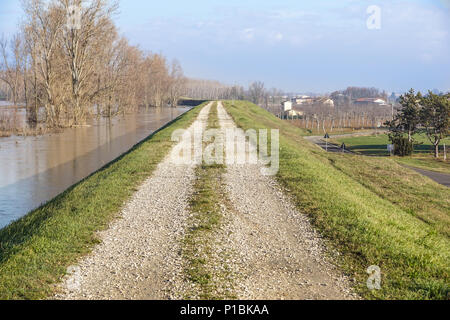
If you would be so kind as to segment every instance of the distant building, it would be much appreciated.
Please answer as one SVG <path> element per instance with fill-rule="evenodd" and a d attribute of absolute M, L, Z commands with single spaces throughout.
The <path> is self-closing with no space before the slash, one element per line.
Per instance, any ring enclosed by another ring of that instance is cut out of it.
<path fill-rule="evenodd" d="M 296 117 L 300 117 L 304 115 L 304 112 L 296 110 L 289 110 L 287 113 L 289 117 L 293 118 Z"/>
<path fill-rule="evenodd" d="M 381 106 L 387 106 L 387 102 L 384 100 L 380 98 L 359 98 L 354 101 L 354 104 L 358 105 L 362 105 L 375 104 Z"/>
<path fill-rule="evenodd" d="M 293 105 L 291 101 L 286 101 L 282 103 L 282 111 L 285 112 L 292 110 L 292 107 Z"/>
<path fill-rule="evenodd" d="M 309 97 L 304 97 L 306 98 L 297 98 L 293 99 L 293 102 L 298 105 L 311 104 L 313 103 L 314 99 Z"/>
<path fill-rule="evenodd" d="M 299 110 L 294 109 L 292 101 L 284 101 L 281 105 L 281 114 L 282 118 L 292 118 L 290 119 L 298 118 L 302 117 L 304 114 L 304 112 Z"/>
<path fill-rule="evenodd" d="M 325 105 L 327 106 L 334 107 L 334 103 L 332 99 L 324 97 L 319 97 L 313 98 L 308 96 L 304 96 L 300 98 L 293 99 L 295 104 L 300 106 L 304 106 L 309 105 L 309 106 L 316 105 Z"/>
<path fill-rule="evenodd" d="M 282 117 L 285 119 L 289 119 L 300 118 L 304 115 L 304 112 L 302 111 L 292 109 L 287 111 L 286 111 L 282 113 Z"/>
<path fill-rule="evenodd" d="M 334 101 L 332 99 L 328 98 L 324 98 L 320 100 L 319 101 L 318 103 L 325 105 L 327 105 L 331 107 L 334 107 Z"/>

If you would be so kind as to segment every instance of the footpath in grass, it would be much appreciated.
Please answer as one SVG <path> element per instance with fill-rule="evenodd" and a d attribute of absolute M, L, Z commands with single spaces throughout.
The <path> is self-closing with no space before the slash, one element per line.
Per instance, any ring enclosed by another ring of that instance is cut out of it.
<path fill-rule="evenodd" d="M 117 159 L 44 205 L 0 231 L 0 299 L 44 299 L 54 292 L 54 285 L 64 276 L 68 266 L 75 263 L 79 257 L 88 253 L 98 241 L 96 232 L 107 227 L 112 220 L 117 217 L 123 204 L 129 199 L 143 181 L 150 176 L 156 167 L 169 152 L 174 143 L 171 139 L 172 132 L 177 129 L 186 128 L 194 121 L 204 104 L 186 113 L 135 147 L 128 153 Z"/>
<path fill-rule="evenodd" d="M 244 129 L 275 128 L 280 130 L 280 169 L 277 178 L 286 189 L 301 212 L 308 214 L 317 228 L 341 254 L 339 263 L 345 272 L 355 279 L 355 287 L 361 295 L 369 299 L 447 299 L 449 294 L 449 265 L 450 257 L 449 220 L 450 190 L 433 182 L 387 158 L 364 158 L 351 155 L 326 153 L 302 138 L 303 131 L 277 118 L 268 112 L 248 102 L 226 102 L 225 107 L 238 125 Z M 367 268 L 375 264 L 381 268 L 382 276 L 381 290 L 369 290 L 366 285 L 368 277 Z"/>

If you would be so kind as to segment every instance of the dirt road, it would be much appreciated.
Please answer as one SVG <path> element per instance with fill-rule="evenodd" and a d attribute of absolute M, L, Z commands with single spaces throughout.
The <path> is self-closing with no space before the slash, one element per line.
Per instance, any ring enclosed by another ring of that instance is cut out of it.
<path fill-rule="evenodd" d="M 324 242 L 312 227 L 308 219 L 292 205 L 291 201 L 273 178 L 261 175 L 261 166 L 255 164 L 231 165 L 227 166 L 223 175 L 223 196 L 219 199 L 225 223 L 217 233 L 221 241 L 215 241 L 215 252 L 227 251 L 233 253 L 227 261 L 233 280 L 224 284 L 238 299 L 353 299 L 358 297 L 352 293 L 350 284 L 325 253 Z M 195 164 L 174 166 L 170 155 L 158 167 L 151 177 L 140 187 L 131 201 L 124 206 L 120 219 L 113 223 L 110 228 L 100 234 L 101 243 L 97 245 L 93 252 L 72 269 L 74 274 L 67 277 L 60 286 L 61 290 L 55 299 L 169 299 L 183 297 L 182 291 L 189 285 L 183 273 L 184 262 L 181 253 L 182 239 L 187 227 L 186 222 L 189 215 L 189 200 L 192 195 L 195 176 Z M 219 102 L 217 111 L 221 129 L 234 128 L 235 124 Z M 210 104 L 202 110 L 197 120 L 189 129 L 193 133 L 194 127 L 206 129 Z M 179 144 L 188 144 L 190 139 L 183 138 Z"/>

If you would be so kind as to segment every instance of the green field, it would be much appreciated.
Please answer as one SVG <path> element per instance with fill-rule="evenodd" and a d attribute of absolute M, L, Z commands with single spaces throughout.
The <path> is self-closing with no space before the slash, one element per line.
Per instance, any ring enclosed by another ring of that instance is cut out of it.
<path fill-rule="evenodd" d="M 393 157 L 397 162 L 414 167 L 434 171 L 446 173 L 450 173 L 450 162 L 434 158 L 434 148 L 425 135 L 417 135 L 414 137 L 418 144 L 415 147 L 415 151 L 413 157 Z M 359 154 L 373 156 L 389 156 L 389 152 L 387 150 L 387 146 L 390 142 L 388 137 L 385 133 L 379 135 L 375 135 L 351 137 L 340 137 L 332 139 L 331 141 L 339 145 L 345 142 L 347 149 Z M 450 147 L 450 137 L 442 141 L 442 149 L 444 143 Z M 450 152 L 448 152 L 449 158 L 450 156 Z"/>
<path fill-rule="evenodd" d="M 378 135 L 373 135 L 353 137 L 340 137 L 333 140 L 337 141 L 340 144 L 345 143 L 348 148 L 353 151 L 359 153 L 366 155 L 388 156 L 387 145 L 391 143 L 388 138 L 387 134 L 380 134 Z M 418 143 L 414 149 L 415 153 L 420 154 L 433 154 L 434 148 L 428 139 L 425 135 L 417 135 L 413 137 Z M 442 147 L 445 142 L 447 146 L 450 146 L 450 137 L 442 141 L 441 145 Z"/>
<path fill-rule="evenodd" d="M 142 182 L 151 175 L 158 164 L 168 153 L 174 144 L 171 140 L 172 131 L 181 128 L 187 128 L 195 119 L 203 106 L 199 106 L 179 117 L 175 122 L 156 133 L 124 155 L 68 190 L 51 201 L 0 231 L 0 299 L 42 299 L 52 295 L 55 289 L 54 285 L 64 276 L 68 266 L 75 263 L 79 257 L 88 253 L 98 241 L 95 233 L 107 227 L 109 222 L 118 216 L 121 208 Z"/>
<path fill-rule="evenodd" d="M 340 252 L 339 264 L 346 273 L 355 280 L 355 288 L 363 297 L 371 299 L 449 299 L 450 225 L 450 190 L 413 171 L 401 166 L 390 158 L 362 157 L 354 155 L 326 153 L 302 138 L 304 131 L 281 120 L 255 105 L 245 102 L 226 102 L 225 107 L 242 129 L 275 128 L 280 129 L 280 169 L 277 178 L 291 196 L 300 211 L 310 216 L 312 222 L 333 247 Z M 372 265 L 379 265 L 382 271 L 382 288 L 378 291 L 369 291 L 365 285 L 367 278 L 366 269 Z"/>

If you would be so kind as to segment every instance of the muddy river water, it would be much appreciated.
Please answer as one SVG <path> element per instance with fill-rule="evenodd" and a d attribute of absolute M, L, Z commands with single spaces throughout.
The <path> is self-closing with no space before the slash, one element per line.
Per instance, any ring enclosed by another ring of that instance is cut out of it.
<path fill-rule="evenodd" d="M 46 202 L 116 158 L 158 129 L 189 109 L 185 108 L 172 109 L 168 108 L 158 110 L 152 108 L 133 115 L 128 115 L 110 120 L 105 119 L 93 120 L 89 126 L 67 129 L 60 133 L 46 135 L 34 137 L 20 137 L 14 136 L 0 139 L 0 229 Z"/>

